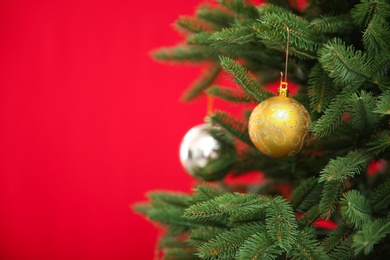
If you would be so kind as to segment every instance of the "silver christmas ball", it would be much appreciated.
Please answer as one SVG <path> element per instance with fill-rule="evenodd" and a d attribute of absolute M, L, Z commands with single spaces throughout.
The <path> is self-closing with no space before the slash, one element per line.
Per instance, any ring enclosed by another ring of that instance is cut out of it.
<path fill-rule="evenodd" d="M 225 176 L 230 169 L 231 163 L 232 160 L 222 163 L 218 160 L 225 160 L 231 158 L 231 154 L 227 150 L 227 146 L 223 144 L 212 136 L 208 127 L 206 124 L 201 124 L 190 129 L 185 135 L 180 146 L 180 162 L 187 172 L 192 176 L 199 177 L 206 180 L 215 180 Z"/>

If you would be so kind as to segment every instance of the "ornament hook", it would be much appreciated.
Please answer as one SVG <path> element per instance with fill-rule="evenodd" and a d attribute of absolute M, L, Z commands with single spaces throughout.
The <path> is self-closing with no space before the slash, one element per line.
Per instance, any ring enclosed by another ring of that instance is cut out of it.
<path fill-rule="evenodd" d="M 207 95 L 207 116 L 210 116 L 213 112 L 214 99 L 211 95 Z"/>

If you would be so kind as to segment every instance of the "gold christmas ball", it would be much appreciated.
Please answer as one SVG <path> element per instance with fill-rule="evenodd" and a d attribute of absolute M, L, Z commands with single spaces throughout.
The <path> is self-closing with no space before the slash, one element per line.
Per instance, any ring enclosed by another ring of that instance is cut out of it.
<path fill-rule="evenodd" d="M 258 150 L 269 157 L 278 158 L 286 157 L 296 155 L 302 148 L 308 137 L 308 130 L 311 120 L 308 112 L 304 106 L 293 98 L 287 97 L 287 89 L 284 94 L 279 93 L 279 96 L 275 96 L 267 99 L 258 104 L 252 112 L 249 121 L 249 135 L 252 142 Z"/>

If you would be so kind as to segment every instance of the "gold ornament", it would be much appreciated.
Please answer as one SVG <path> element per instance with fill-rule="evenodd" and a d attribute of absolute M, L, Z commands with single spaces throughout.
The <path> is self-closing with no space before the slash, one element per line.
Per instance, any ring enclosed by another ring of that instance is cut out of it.
<path fill-rule="evenodd" d="M 267 99 L 258 104 L 252 112 L 249 121 L 249 135 L 252 142 L 258 150 L 269 157 L 278 158 L 286 157 L 296 155 L 302 148 L 308 137 L 308 130 L 311 120 L 308 112 L 304 106 L 293 98 L 288 97 L 287 82 L 281 82 L 278 92 L 278 95 Z"/>

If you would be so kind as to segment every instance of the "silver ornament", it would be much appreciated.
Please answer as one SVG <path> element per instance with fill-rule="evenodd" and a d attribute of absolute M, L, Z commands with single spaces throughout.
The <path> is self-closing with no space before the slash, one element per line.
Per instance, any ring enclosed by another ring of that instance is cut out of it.
<path fill-rule="evenodd" d="M 219 167 L 209 167 L 211 163 L 219 159 L 223 160 L 226 159 L 226 146 L 212 136 L 208 127 L 206 124 L 201 124 L 190 129 L 185 135 L 180 146 L 180 162 L 187 172 L 192 176 L 200 177 L 207 180 L 219 179 L 222 170 L 223 171 L 222 175 L 226 175 L 227 167 L 226 169 L 227 164 L 223 165 L 223 168 Z M 198 172 L 202 172 L 201 176 L 199 176 Z"/>

